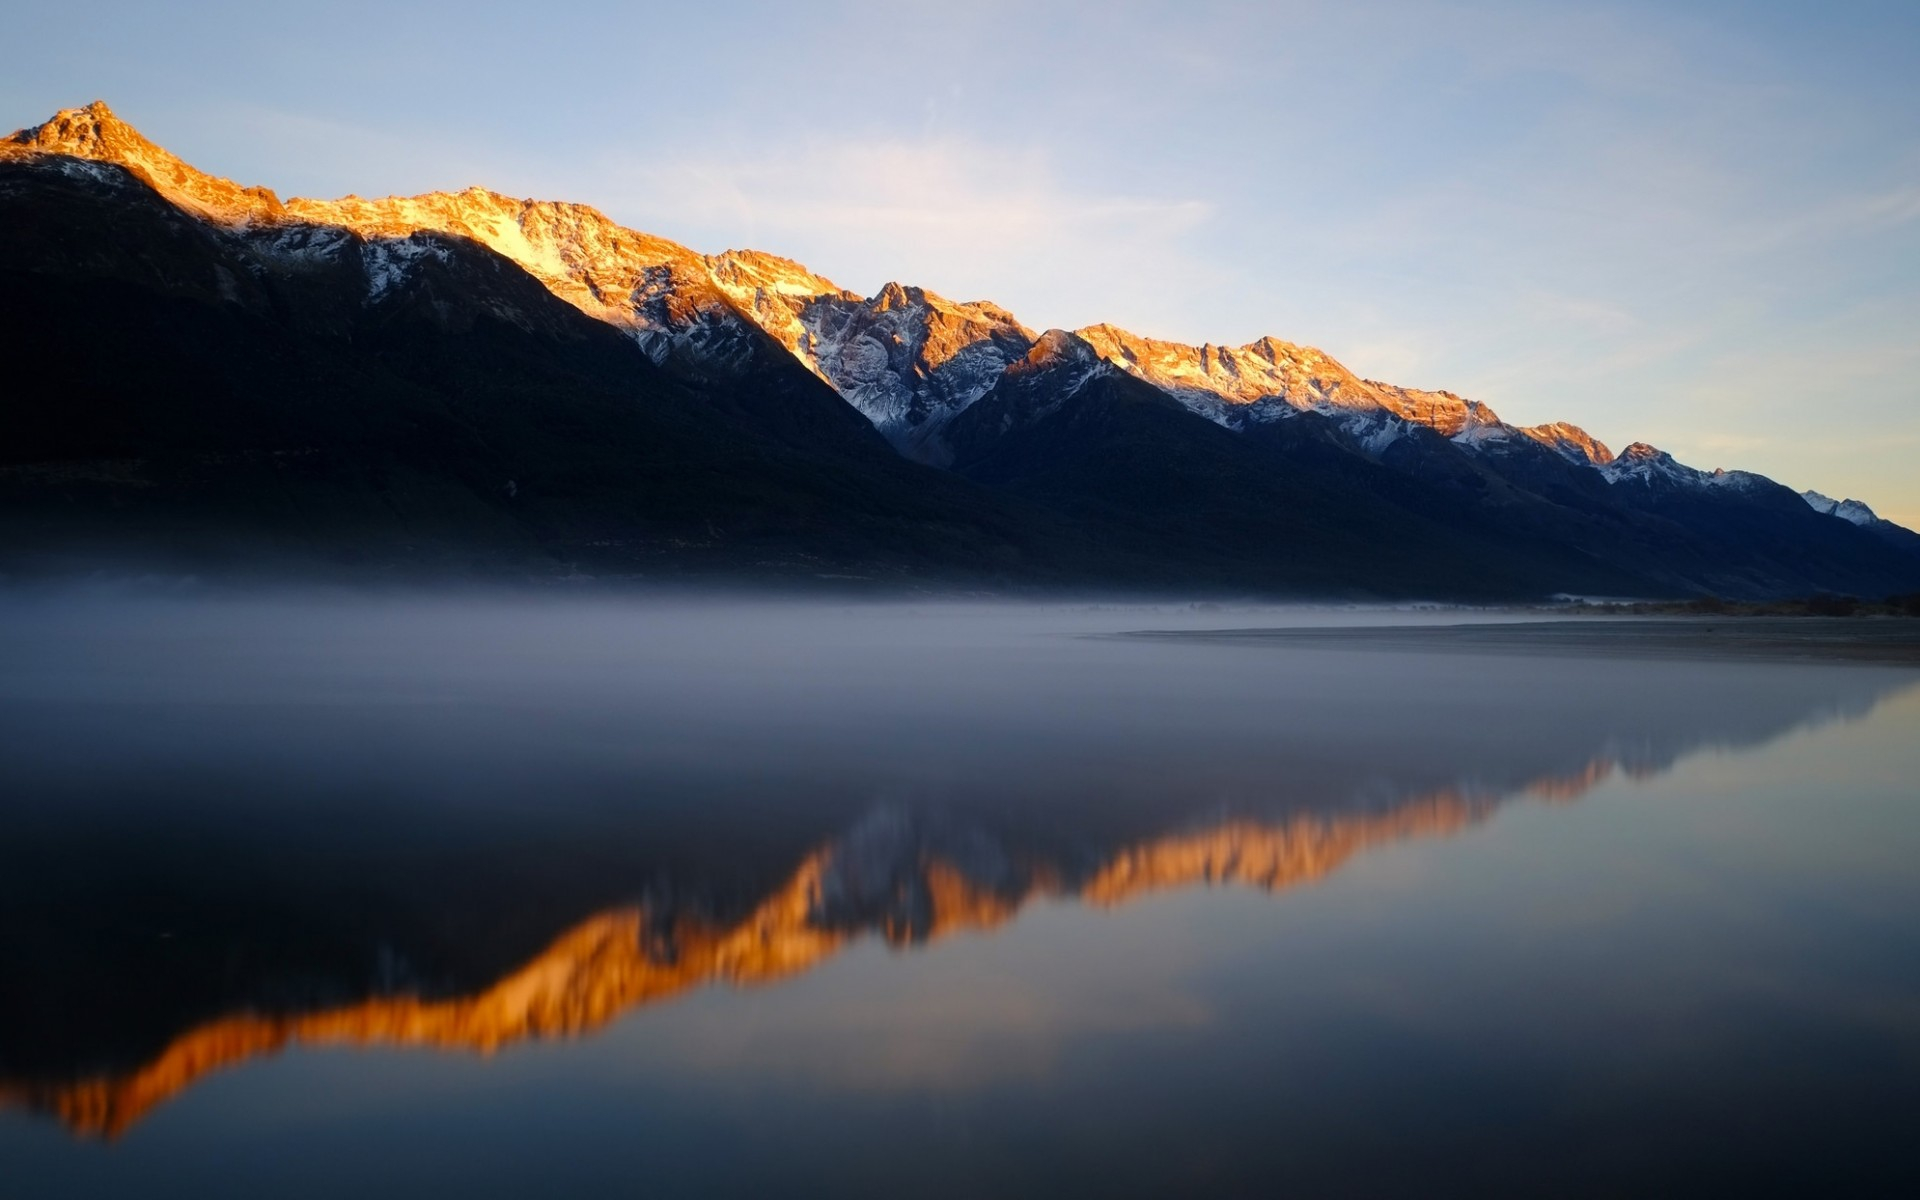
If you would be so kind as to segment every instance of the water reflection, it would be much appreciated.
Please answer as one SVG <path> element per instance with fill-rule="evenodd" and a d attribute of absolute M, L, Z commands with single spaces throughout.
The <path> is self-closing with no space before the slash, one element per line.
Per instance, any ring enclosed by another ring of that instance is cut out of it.
<path fill-rule="evenodd" d="M 1617 774 L 1644 779 L 1705 748 L 1753 748 L 1810 725 L 1860 717 L 1912 677 L 1870 668 L 1466 658 L 1091 641 L 1067 634 L 1137 622 L 1137 614 L 791 609 L 776 615 L 696 608 L 422 606 L 255 607 L 30 614 L 10 626 L 15 655 L 0 713 L 23 737 L 3 765 L 9 834 L 0 850 L 0 926 L 7 983 L 0 1010 L 0 1097 L 56 1117 L 78 1134 L 116 1136 L 197 1079 L 292 1044 L 413 1045 L 488 1052 L 531 1039 L 577 1036 L 703 985 L 758 986 L 797 976 L 865 938 L 907 948 L 1008 923 L 1040 898 L 1111 907 L 1156 890 L 1216 884 L 1280 891 L 1322 878 L 1373 847 L 1458 833 L 1513 803 L 1570 803 Z"/>

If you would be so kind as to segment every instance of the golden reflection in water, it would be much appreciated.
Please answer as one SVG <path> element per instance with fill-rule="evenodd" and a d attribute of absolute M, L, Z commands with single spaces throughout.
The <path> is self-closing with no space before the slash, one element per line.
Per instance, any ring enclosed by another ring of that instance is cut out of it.
<path fill-rule="evenodd" d="M 667 1001 L 703 984 L 765 985 L 805 971 L 868 932 L 863 927 L 826 927 L 819 917 L 837 849 L 831 844 L 810 855 L 784 885 L 740 922 L 722 927 L 691 917 L 670 924 L 665 954 L 647 931 L 658 927 L 640 907 L 600 913 L 571 928 L 526 964 L 475 995 L 445 1000 L 390 995 L 321 1011 L 287 1015 L 231 1014 L 178 1035 L 157 1057 L 134 1071 L 54 1084 L 0 1081 L 0 1099 L 52 1114 L 76 1134 L 111 1138 L 121 1134 L 160 1104 L 214 1071 L 294 1045 L 421 1046 L 486 1053 L 522 1040 L 578 1036 L 599 1029 L 630 1010 Z M 1498 796 L 1452 789 L 1411 797 L 1387 811 L 1357 815 L 1299 815 L 1276 824 L 1234 820 L 1211 829 L 1176 834 L 1124 848 L 1080 884 L 1068 885 L 1057 871 L 1037 870 L 1022 891 L 1012 896 L 980 886 L 952 863 L 931 856 L 917 865 L 930 899 L 931 920 L 917 934 L 888 917 L 875 922 L 879 933 L 896 946 L 1000 926 L 1034 899 L 1068 896 L 1106 908 L 1151 892 L 1199 884 L 1232 884 L 1272 891 L 1319 880 L 1365 849 L 1407 840 L 1450 835 L 1489 816 L 1502 802 Z M 1597 759 L 1578 772 L 1533 781 L 1523 794 L 1548 801 L 1571 801 L 1612 775 L 1617 765 Z"/>

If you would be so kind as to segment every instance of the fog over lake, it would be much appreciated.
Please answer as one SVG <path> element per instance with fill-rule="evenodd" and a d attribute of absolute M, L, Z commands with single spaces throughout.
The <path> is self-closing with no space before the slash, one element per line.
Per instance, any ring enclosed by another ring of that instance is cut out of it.
<path fill-rule="evenodd" d="M 1441 627 L 1532 618 L 1434 609 L 1325 609 L 1142 603 L 897 602 L 557 592 L 153 594 L 39 590 L 0 598 L 0 1153 L 7 1195 L 810 1194 L 973 1196 L 1011 1194 L 1606 1194 L 1699 1188 L 1854 1192 L 1920 1186 L 1904 1143 L 1920 1100 L 1920 670 L 1861 662 L 1791 662 L 1552 635 L 1506 651 Z M 1311 637 L 1215 636 L 1271 628 L 1325 630 Z"/>

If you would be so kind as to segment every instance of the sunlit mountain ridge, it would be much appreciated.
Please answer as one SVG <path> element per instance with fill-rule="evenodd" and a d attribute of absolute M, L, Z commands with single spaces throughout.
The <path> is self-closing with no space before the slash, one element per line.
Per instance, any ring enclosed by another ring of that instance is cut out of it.
<path fill-rule="evenodd" d="M 45 351 L 21 360 L 27 404 L 7 415 L 0 471 L 0 552 L 39 564 L 108 552 L 253 561 L 281 554 L 429 573 L 478 560 L 483 570 L 625 577 L 681 573 L 1254 590 L 1300 595 L 1478 598 L 1691 595 L 1767 598 L 1823 592 L 1883 596 L 1920 589 L 1920 534 L 1748 472 L 1694 469 L 1641 442 L 1619 455 L 1574 424 L 1514 427 L 1477 400 L 1364 379 L 1323 352 L 1270 337 L 1240 347 L 1172 344 L 1106 325 L 1036 333 L 1007 310 L 892 282 L 865 298 L 787 259 L 748 249 L 710 255 L 625 227 L 583 204 L 517 199 L 481 188 L 384 199 L 292 200 L 200 172 L 95 103 L 0 139 L 0 317 Z"/>
<path fill-rule="evenodd" d="M 405 238 L 424 230 L 470 238 L 514 261 L 580 311 L 630 332 L 659 356 L 676 340 L 699 342 L 702 324 L 742 316 L 766 330 L 908 452 L 937 461 L 942 451 L 926 437 L 985 393 L 1003 370 L 1031 350 L 1037 336 L 1007 311 L 987 302 L 957 303 L 920 288 L 891 283 L 866 299 L 791 261 L 748 249 L 705 256 L 669 240 L 627 229 L 587 204 L 513 199 L 481 187 L 407 197 L 280 200 L 269 188 L 242 186 L 194 169 L 95 102 L 15 134 L 0 153 L 45 151 L 124 166 L 165 196 L 215 222 L 235 227 L 330 225 L 368 237 Z M 1161 388 L 1201 415 L 1224 425 L 1309 409 L 1364 418 L 1362 439 L 1377 447 L 1395 436 L 1395 421 L 1426 426 L 1449 438 L 1521 435 L 1577 454 L 1597 466 L 1611 460 L 1610 451 L 1578 427 L 1562 423 L 1524 429 L 1504 424 L 1484 405 L 1444 391 L 1422 391 L 1363 379 L 1323 352 L 1270 337 L 1240 347 L 1173 344 L 1100 323 L 1074 332 L 1104 359 Z M 289 257 L 324 251 L 305 239 L 281 248 Z"/>

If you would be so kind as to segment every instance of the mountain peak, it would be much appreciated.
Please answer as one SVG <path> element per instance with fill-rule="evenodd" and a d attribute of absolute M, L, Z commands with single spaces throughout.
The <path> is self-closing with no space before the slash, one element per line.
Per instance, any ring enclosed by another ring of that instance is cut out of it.
<path fill-rule="evenodd" d="M 88 157 L 105 157 L 110 149 L 132 147 L 150 153 L 163 151 L 119 118 L 104 101 L 96 100 L 81 108 L 62 110 L 40 125 L 17 131 L 8 137 L 7 141 L 48 151 L 68 153 Z"/>
<path fill-rule="evenodd" d="M 1816 491 L 1810 490 L 1801 493 L 1802 497 L 1810 506 L 1820 513 L 1837 517 L 1852 524 L 1865 527 L 1877 524 L 1880 518 L 1867 504 L 1854 499 L 1836 500 Z"/>
<path fill-rule="evenodd" d="M 241 187 L 225 179 L 203 173 L 151 141 L 118 117 L 104 101 L 96 100 L 82 108 L 62 110 L 42 124 L 15 132 L 0 143 L 30 153 L 54 154 L 107 163 L 121 167 L 175 203 L 226 223 L 244 223 L 256 217 L 277 217 L 283 209 L 276 194 L 264 187 Z"/>
<path fill-rule="evenodd" d="M 1644 442 L 1635 442 L 1623 449 L 1617 457 L 1599 467 L 1602 476 L 1612 484 L 1630 480 L 1645 485 L 1677 486 L 1691 489 L 1724 487 L 1743 491 L 1761 478 L 1744 471 L 1704 470 L 1681 463 L 1669 453 Z"/>
<path fill-rule="evenodd" d="M 765 289 L 781 295 L 809 298 L 822 295 L 851 296 L 844 288 L 791 259 L 753 249 L 730 249 L 708 258 L 709 269 L 723 286 L 751 287 Z"/>
<path fill-rule="evenodd" d="M 922 289 L 905 285 L 895 281 L 888 281 L 874 298 L 874 305 L 878 311 L 885 312 L 913 307 L 925 300 L 925 294 Z"/>
<path fill-rule="evenodd" d="M 1606 445 L 1579 427 L 1565 422 L 1553 422 L 1519 429 L 1520 433 L 1553 450 L 1572 461 L 1598 466 L 1603 466 L 1613 461 L 1615 457 Z"/>
<path fill-rule="evenodd" d="M 1256 341 L 1248 345 L 1245 349 L 1258 353 L 1270 362 L 1275 362 L 1289 358 L 1303 358 L 1309 355 L 1319 355 L 1319 352 L 1266 334 Z"/>
<path fill-rule="evenodd" d="M 1064 365 L 1092 365 L 1101 361 L 1102 356 L 1087 340 L 1072 332 L 1055 328 L 1046 330 L 1035 341 L 1031 349 L 1023 360 L 1010 366 L 1009 370 L 1025 372 L 1037 371 Z"/>

